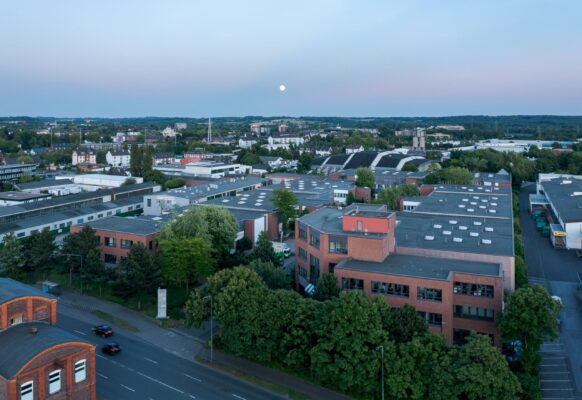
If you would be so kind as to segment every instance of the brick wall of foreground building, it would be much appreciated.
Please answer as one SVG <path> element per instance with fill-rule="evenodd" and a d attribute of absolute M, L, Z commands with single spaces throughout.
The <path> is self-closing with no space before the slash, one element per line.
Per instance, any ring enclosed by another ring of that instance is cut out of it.
<path fill-rule="evenodd" d="M 9 327 L 14 323 L 34 321 L 43 321 L 55 325 L 57 320 L 56 299 L 49 299 L 41 297 L 30 297 L 19 298 L 0 304 L 0 331 Z"/>

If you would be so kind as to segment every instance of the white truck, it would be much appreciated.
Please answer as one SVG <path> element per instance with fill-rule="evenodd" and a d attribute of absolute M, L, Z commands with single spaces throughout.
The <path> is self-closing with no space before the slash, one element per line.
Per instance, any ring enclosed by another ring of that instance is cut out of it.
<path fill-rule="evenodd" d="M 277 242 L 273 241 L 272 243 L 274 252 L 280 257 L 282 258 L 286 258 L 290 256 L 291 250 L 285 243 L 281 242 Z"/>

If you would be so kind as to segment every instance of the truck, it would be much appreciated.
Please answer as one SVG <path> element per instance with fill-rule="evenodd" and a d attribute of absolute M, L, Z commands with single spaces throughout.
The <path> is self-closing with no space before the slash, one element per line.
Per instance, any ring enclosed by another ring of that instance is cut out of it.
<path fill-rule="evenodd" d="M 291 250 L 285 243 L 281 242 L 277 242 L 273 241 L 272 243 L 274 252 L 275 252 L 277 256 L 281 258 L 286 258 L 290 256 Z"/>

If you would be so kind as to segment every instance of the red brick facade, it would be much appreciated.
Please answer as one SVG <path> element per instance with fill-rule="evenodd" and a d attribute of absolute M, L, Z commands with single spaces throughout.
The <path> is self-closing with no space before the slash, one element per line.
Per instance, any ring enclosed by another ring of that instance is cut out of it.
<path fill-rule="evenodd" d="M 42 297 L 31 297 L 18 298 L 0 305 L 0 331 L 9 328 L 11 325 L 25 322 L 38 321 L 46 322 L 54 326 L 57 320 L 56 299 L 49 299 Z"/>

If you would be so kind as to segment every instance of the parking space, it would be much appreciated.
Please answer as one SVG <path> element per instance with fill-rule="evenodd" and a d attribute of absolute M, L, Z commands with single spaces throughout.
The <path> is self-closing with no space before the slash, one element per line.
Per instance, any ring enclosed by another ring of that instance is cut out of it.
<path fill-rule="evenodd" d="M 522 241 L 524 248 L 530 283 L 543 285 L 553 295 L 559 296 L 562 300 L 564 307 L 560 317 L 561 321 L 559 338 L 554 342 L 544 343 L 541 350 L 540 382 L 543 400 L 582 399 L 582 301 L 576 297 L 576 291 L 579 284 L 577 273 L 582 273 L 582 259 L 577 256 L 575 251 L 562 250 L 554 249 L 547 237 L 542 237 L 528 211 L 528 195 L 534 192 L 534 184 L 521 189 L 520 198 L 520 219 L 522 230 Z"/>

